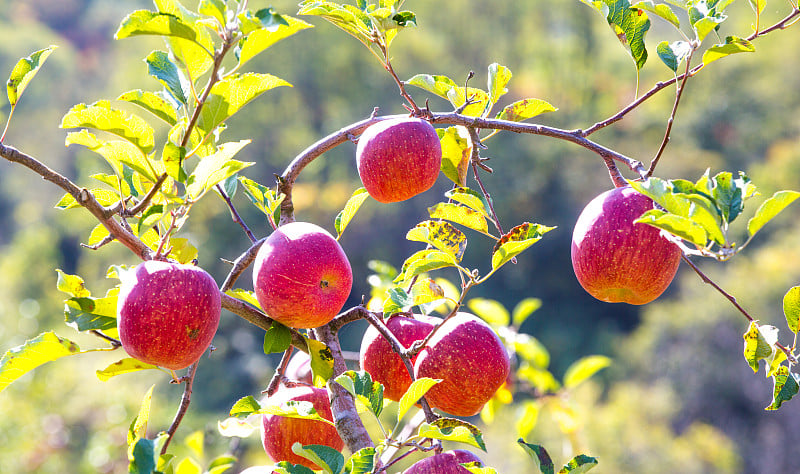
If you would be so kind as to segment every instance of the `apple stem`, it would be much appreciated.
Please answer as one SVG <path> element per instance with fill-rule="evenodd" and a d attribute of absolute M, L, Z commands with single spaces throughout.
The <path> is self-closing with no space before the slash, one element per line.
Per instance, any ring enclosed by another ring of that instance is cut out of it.
<path fill-rule="evenodd" d="M 122 346 L 122 344 L 119 340 L 109 336 L 105 334 L 99 330 L 91 330 L 90 333 L 105 340 L 109 342 L 113 348 L 117 348 Z"/>
<path fill-rule="evenodd" d="M 180 379 L 185 382 L 185 387 L 178 410 L 172 423 L 167 432 L 168 436 L 161 450 L 161 455 L 165 454 L 169 445 L 186 413 L 190 404 L 191 400 L 193 382 L 195 377 L 199 360 L 198 361 L 189 366 L 186 376 Z"/>

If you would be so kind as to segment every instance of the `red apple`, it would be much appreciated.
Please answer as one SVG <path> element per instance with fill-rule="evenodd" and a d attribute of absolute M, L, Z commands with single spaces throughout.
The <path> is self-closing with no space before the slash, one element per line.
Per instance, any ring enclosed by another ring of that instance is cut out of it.
<path fill-rule="evenodd" d="M 307 459 L 295 454 L 292 450 L 292 446 L 296 441 L 305 446 L 313 444 L 328 446 L 340 451 L 344 448 L 344 443 L 333 425 L 321 421 L 295 418 L 264 414 L 262 418 L 262 429 L 261 433 L 263 446 L 267 454 L 274 462 L 287 461 L 296 464 L 301 464 L 312 469 L 317 470 L 321 468 Z M 301 386 L 282 387 L 274 394 L 265 400 L 262 405 L 280 406 L 289 401 L 310 401 L 319 415 L 328 420 L 333 420 L 328 394 L 325 389 Z"/>
<path fill-rule="evenodd" d="M 363 337 L 360 350 L 360 367 L 371 375 L 373 380 L 379 382 L 384 385 L 384 397 L 398 402 L 412 382 L 410 375 L 400 356 L 393 351 L 390 344 L 378 331 L 375 327 L 370 325 Z M 419 315 L 411 317 L 397 314 L 390 317 L 386 322 L 386 326 L 407 350 L 413 343 L 426 337 L 442 319 Z M 412 365 L 416 359 L 416 357 L 412 359 Z"/>
<path fill-rule="evenodd" d="M 367 128 L 359 138 L 356 153 L 357 168 L 363 184 L 370 195 L 379 202 L 388 203 L 406 200 L 431 188 L 437 179 L 441 165 L 442 152 L 438 135 L 430 123 L 422 119 L 409 117 L 383 120 Z"/>
<path fill-rule="evenodd" d="M 284 374 L 289 380 L 303 382 L 309 384 L 313 384 L 313 379 L 310 356 L 306 353 L 298 350 L 291 358 L 288 363 Z"/>
<path fill-rule="evenodd" d="M 268 316 L 285 325 L 296 328 L 314 328 L 329 323 L 343 306 L 352 288 L 352 271 L 347 257 L 338 242 L 325 230 L 313 223 L 295 222 L 281 226 L 268 237 L 257 254 L 254 266 L 253 281 L 256 297 Z"/>
<path fill-rule="evenodd" d="M 122 274 L 117 306 L 119 336 L 123 347 L 129 355 L 141 361 L 175 370 L 182 369 L 197 361 L 210 344 L 218 327 L 221 309 L 221 299 L 219 290 L 213 278 L 203 270 L 195 266 L 159 261 L 148 261 L 140 264 L 134 269 Z"/>
<path fill-rule="evenodd" d="M 652 200 L 629 187 L 621 187 L 604 192 L 592 200 L 584 209 L 577 220 L 572 238 L 571 255 L 575 275 L 583 288 L 597 299 L 608 302 L 622 302 L 638 305 L 647 303 L 657 298 L 668 287 L 675 275 L 681 259 L 681 251 L 678 246 L 664 237 L 659 229 L 646 224 L 633 222 L 645 212 L 654 208 Z"/>
<path fill-rule="evenodd" d="M 427 377 L 443 380 L 427 392 L 426 398 L 431 406 L 457 416 L 471 416 L 477 414 L 506 380 L 510 369 L 509 357 L 499 337 L 484 321 L 469 313 L 460 312 L 443 323 L 418 355 L 414 368 L 416 377 Z"/>
<path fill-rule="evenodd" d="M 453 450 L 443 452 L 439 454 L 420 460 L 405 470 L 403 474 L 468 474 L 471 472 L 460 465 L 461 463 L 482 462 L 475 454 L 465 450 Z"/>

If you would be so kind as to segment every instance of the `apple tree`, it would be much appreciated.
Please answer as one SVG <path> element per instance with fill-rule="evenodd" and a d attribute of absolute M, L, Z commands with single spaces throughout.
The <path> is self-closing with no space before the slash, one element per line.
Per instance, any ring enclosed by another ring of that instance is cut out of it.
<path fill-rule="evenodd" d="M 145 370 L 163 371 L 184 388 L 173 422 L 150 419 L 151 388 L 127 433 L 129 472 L 224 472 L 238 464 L 233 456 L 223 454 L 205 466 L 174 456 L 170 445 L 191 403 L 199 363 L 213 355 L 212 341 L 221 317 L 240 317 L 264 338 L 264 354 L 283 354 L 263 393 L 230 399 L 231 410 L 218 416 L 221 435 L 240 438 L 258 430 L 272 466 L 250 466 L 246 472 L 325 473 L 395 472 L 415 459 L 405 473 L 496 472 L 471 451 L 444 448 L 452 443 L 486 450 L 481 428 L 464 419 L 479 414 L 485 423 L 518 392 L 531 395 L 514 441 L 543 474 L 557 469 L 546 448 L 529 438 L 541 400 L 557 398 L 610 364 L 605 356 L 587 356 L 574 362 L 559 382 L 548 369 L 542 344 L 519 328 L 542 302 L 525 298 L 510 312 L 496 300 L 471 297 L 469 292 L 516 262 L 556 227 L 535 221 L 501 222 L 489 189 L 503 190 L 492 182 L 486 149 L 509 132 L 564 141 L 594 153 L 612 188 L 588 204 L 574 227 L 571 258 L 577 279 L 592 296 L 607 302 L 650 303 L 668 287 L 681 261 L 697 273 L 699 282 L 726 297 L 744 319 L 744 360 L 757 373 L 762 359 L 775 390 L 767 410 L 777 410 L 799 391 L 796 338 L 788 342 L 774 326 L 762 324 L 694 263 L 699 257 L 725 262 L 744 250 L 767 223 L 800 196 L 799 192 L 785 189 L 763 199 L 745 172 L 722 171 L 672 179 L 658 177 L 687 86 L 707 67 L 736 53 L 756 53 L 758 39 L 787 29 L 800 19 L 800 8 L 790 0 L 780 21 L 764 25 L 765 0 L 752 0 L 752 31 L 727 32 L 727 10 L 735 0 L 642 1 L 582 0 L 573 7 L 593 9 L 620 42 L 638 76 L 654 50 L 666 78 L 649 86 L 636 83 L 636 98 L 620 110 L 578 129 L 557 128 L 532 121 L 542 114 L 558 112 L 555 105 L 535 97 L 506 98 L 514 67 L 491 62 L 484 87 L 471 71 L 459 80 L 431 71 L 396 71 L 391 46 L 413 32 L 419 18 L 399 0 L 302 1 L 295 16 L 233 0 L 201 0 L 194 11 L 176 0 L 155 0 L 153 10 L 134 10 L 121 21 L 114 38 L 163 37 L 165 47 L 145 54 L 147 71 L 160 87 L 123 91 L 115 98 L 74 105 L 61 119 L 68 147 L 84 147 L 102 158 L 82 185 L 0 136 L 0 155 L 17 169 L 27 168 L 65 192 L 55 207 L 89 213 L 97 223 L 85 231 L 87 252 L 120 245 L 133 255 L 108 268 L 108 277 L 120 281 L 102 296 L 93 295 L 81 276 L 58 271 L 55 291 L 63 292 L 66 325 L 97 337 L 97 347 L 83 349 L 53 329 L 7 351 L 0 361 L 0 390 L 42 364 L 95 351 L 118 351 L 121 359 L 97 372 L 103 380 Z M 273 183 L 261 183 L 246 176 L 257 163 L 235 159 L 251 140 L 228 141 L 228 120 L 254 100 L 292 84 L 271 73 L 250 70 L 250 59 L 310 27 L 311 17 L 325 20 L 363 44 L 398 90 L 396 109 L 385 115 L 380 109 L 315 141 L 289 161 Z M 367 198 L 383 203 L 402 202 L 429 190 L 439 178 L 453 185 L 404 236 L 420 246 L 397 269 L 373 255 L 372 293 L 346 308 L 355 278 L 363 279 L 366 269 L 353 268 L 341 244 Z M 335 147 L 356 142 L 355 170 L 361 181 L 332 223 L 302 221 L 295 208 L 297 180 L 310 164 Z M 251 244 L 216 257 L 230 262 L 230 269 L 221 285 L 197 265 L 202 249 L 185 229 L 198 201 L 219 198 L 218 213 L 229 213 Z M 651 99 L 671 94 L 671 106 L 663 111 L 665 125 L 652 158 L 645 163 L 595 139 L 597 133 L 618 124 Z M 8 129 L 22 95 L 55 49 L 52 45 L 19 60 L 7 79 Z M 343 327 L 361 319 L 369 323 L 356 364 L 345 358 L 338 336 Z M 788 329 L 796 335 L 800 325 L 800 287 L 792 287 L 782 301 Z M 597 458 L 576 451 L 559 472 L 585 472 L 599 463 Z M 467 231 L 480 235 L 481 266 L 466 264 Z M 264 228 L 248 225 L 237 208 L 243 201 L 263 213 Z M 742 232 L 730 225 L 745 214 L 750 216 Z M 439 111 L 429 104 L 438 98 L 449 102 L 449 109 Z M 148 437 L 148 425 L 165 428 Z M 291 369 L 305 364 L 311 375 Z M 647 48 L 655 33 L 658 46 Z"/>

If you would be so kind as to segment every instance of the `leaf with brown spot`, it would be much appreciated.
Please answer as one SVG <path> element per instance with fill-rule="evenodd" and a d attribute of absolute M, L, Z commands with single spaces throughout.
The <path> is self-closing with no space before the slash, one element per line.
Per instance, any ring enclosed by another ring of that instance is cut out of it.
<path fill-rule="evenodd" d="M 158 369 L 157 366 L 145 363 L 133 358 L 124 358 L 106 367 L 105 369 L 96 371 L 97 378 L 104 382 L 115 376 L 138 371 L 152 369 Z"/>
<path fill-rule="evenodd" d="M 406 238 L 412 241 L 417 241 L 427 243 L 440 250 L 454 256 L 459 262 L 462 257 L 467 245 L 467 240 L 465 235 L 451 224 L 447 222 L 440 222 L 428 220 L 418 224 L 407 233 Z"/>
<path fill-rule="evenodd" d="M 488 227 L 486 219 L 481 213 L 468 207 L 453 203 L 447 203 L 441 202 L 427 209 L 432 219 L 443 219 L 454 223 L 459 224 L 487 235 L 491 235 L 488 231 Z"/>
<path fill-rule="evenodd" d="M 482 437 L 482 432 L 474 425 L 459 419 L 443 417 L 436 420 L 430 423 L 424 423 L 419 427 L 418 436 L 424 438 L 428 438 L 465 443 L 486 451 L 486 447 Z"/>
<path fill-rule="evenodd" d="M 493 271 L 509 261 L 517 255 L 540 240 L 544 234 L 556 228 L 542 225 L 526 222 L 513 228 L 500 239 L 494 246 L 492 258 L 492 265 Z"/>

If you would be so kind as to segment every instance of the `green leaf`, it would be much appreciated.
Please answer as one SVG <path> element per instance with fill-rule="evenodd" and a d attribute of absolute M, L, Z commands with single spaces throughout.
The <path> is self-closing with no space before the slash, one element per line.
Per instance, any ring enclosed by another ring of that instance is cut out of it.
<path fill-rule="evenodd" d="M 507 93 L 509 91 L 506 87 L 512 76 L 511 71 L 506 67 L 497 63 L 492 63 L 488 68 L 488 87 L 490 102 L 492 103 L 496 103 L 500 97 Z"/>
<path fill-rule="evenodd" d="M 717 44 L 712 46 L 705 51 L 701 61 L 707 65 L 712 62 L 723 58 L 732 54 L 747 52 L 754 52 L 755 48 L 750 41 L 734 36 L 727 36 L 724 44 Z"/>
<path fill-rule="evenodd" d="M 743 336 L 744 340 L 744 357 L 754 372 L 758 372 L 758 361 L 770 357 L 776 349 L 774 345 L 777 340 L 777 328 L 770 326 L 759 326 L 756 322 L 751 321 L 748 330 Z"/>
<path fill-rule="evenodd" d="M 208 469 L 208 474 L 221 474 L 233 468 L 238 461 L 237 457 L 229 455 L 221 455 L 212 460 L 209 464 Z"/>
<path fill-rule="evenodd" d="M 245 177 L 239 177 L 240 183 L 244 186 L 245 192 L 249 200 L 260 210 L 266 215 L 271 216 L 279 212 L 280 204 L 285 197 L 283 194 L 277 195 L 273 190 Z"/>
<path fill-rule="evenodd" d="M 161 96 L 157 93 L 137 89 L 122 94 L 115 100 L 126 101 L 138 105 L 170 125 L 173 126 L 177 123 L 177 118 L 176 109 L 170 101 Z"/>
<path fill-rule="evenodd" d="M 361 449 L 352 455 L 350 457 L 347 461 L 344 472 L 348 474 L 368 474 L 372 472 L 374 468 L 375 456 L 375 448 L 371 447 L 367 447 Z"/>
<path fill-rule="evenodd" d="M 677 28 L 680 28 L 680 21 L 671 8 L 665 4 L 654 4 L 652 0 L 645 0 L 632 5 L 632 8 L 644 10 L 658 16 L 667 21 Z"/>
<path fill-rule="evenodd" d="M 789 329 L 796 334 L 800 328 L 800 286 L 795 286 L 788 290 L 783 299 L 783 310 Z"/>
<path fill-rule="evenodd" d="M 101 298 L 83 297 L 75 297 L 65 300 L 64 312 L 65 316 L 65 321 L 67 325 L 79 331 L 98 330 L 103 330 L 117 327 L 117 318 L 116 313 L 118 288 L 114 288 L 108 291 L 106 296 Z"/>
<path fill-rule="evenodd" d="M 464 186 L 465 184 L 471 158 L 471 142 L 467 131 L 464 127 L 458 126 L 445 128 L 437 128 L 436 131 L 440 139 L 440 143 L 442 151 L 441 170 L 445 175 L 448 178 L 459 186 Z"/>
<path fill-rule="evenodd" d="M 401 272 L 395 280 L 396 283 L 408 280 L 420 274 L 442 268 L 452 267 L 458 264 L 456 257 L 449 253 L 430 249 L 417 251 L 405 260 Z"/>
<path fill-rule="evenodd" d="M 343 210 L 336 216 L 334 224 L 337 234 L 337 241 L 345 229 L 360 207 L 369 195 L 365 188 L 361 187 L 354 191 L 352 195 L 347 201 Z"/>
<path fill-rule="evenodd" d="M 749 220 L 747 226 L 748 231 L 751 236 L 755 235 L 764 225 L 800 196 L 800 192 L 785 190 L 776 192 L 773 196 L 766 200 L 758 209 L 754 217 Z"/>
<path fill-rule="evenodd" d="M 45 332 L 35 338 L 28 340 L 24 344 L 8 350 L 0 359 L 0 393 L 14 381 L 37 367 L 46 363 L 63 357 L 81 353 L 79 346 L 70 340 L 58 336 L 53 332 Z"/>
<path fill-rule="evenodd" d="M 301 30 L 313 27 L 314 26 L 301 20 L 285 15 L 280 15 L 287 23 L 274 27 L 258 29 L 248 33 L 239 43 L 239 66 L 240 66 L 278 42 L 293 35 Z"/>
<path fill-rule="evenodd" d="M 773 400 L 771 404 L 764 409 L 769 410 L 778 410 L 784 402 L 790 400 L 793 396 L 797 394 L 800 387 L 797 380 L 800 379 L 797 374 L 790 372 L 786 366 L 780 366 L 777 370 L 773 377 L 774 379 Z"/>
<path fill-rule="evenodd" d="M 379 416 L 383 408 L 383 393 L 384 389 L 383 385 L 376 381 L 373 381 L 371 376 L 368 372 L 348 370 L 337 377 L 334 380 L 341 385 L 360 402 L 364 404 L 376 417 Z"/>
<path fill-rule="evenodd" d="M 154 147 L 154 132 L 151 126 L 144 120 L 134 114 L 130 114 L 122 110 L 112 108 L 110 102 L 103 100 L 90 105 L 80 104 L 73 106 L 62 119 L 60 128 L 71 128 L 86 127 L 104 131 L 114 134 L 128 141 L 141 150 L 144 155 L 150 154 Z"/>
<path fill-rule="evenodd" d="M 128 474 L 151 474 L 157 471 L 160 456 L 159 453 L 168 436 L 164 431 L 156 439 L 150 440 L 143 437 L 139 437 L 131 441 L 128 450 L 129 465 Z"/>
<path fill-rule="evenodd" d="M 695 31 L 698 40 L 702 42 L 704 38 L 718 27 L 726 18 L 724 15 L 714 15 L 712 16 L 705 16 L 693 23 L 693 27 Z"/>
<path fill-rule="evenodd" d="M 513 228 L 507 233 L 495 244 L 492 255 L 492 266 L 493 270 L 498 268 L 512 259 L 517 255 L 537 242 L 542 238 L 544 234 L 556 228 L 532 223 L 526 222 Z"/>
<path fill-rule="evenodd" d="M 563 381 L 563 386 L 568 389 L 573 388 L 591 377 L 599 371 L 611 365 L 611 359 L 605 356 L 597 355 L 591 355 L 582 358 L 571 364 L 566 370 Z"/>
<path fill-rule="evenodd" d="M 315 474 L 315 472 L 307 467 L 299 464 L 293 464 L 287 461 L 282 461 L 270 467 L 275 469 L 271 472 L 279 474 Z"/>
<path fill-rule="evenodd" d="M 172 61 L 166 52 L 157 50 L 150 53 L 145 59 L 148 69 L 148 73 L 160 82 L 173 97 L 184 105 L 188 104 L 189 90 L 190 86 L 185 78 L 176 65 Z"/>
<path fill-rule="evenodd" d="M 333 358 L 331 350 L 322 342 L 312 339 L 304 338 L 308 348 L 311 361 L 312 372 L 315 386 L 323 386 L 333 375 Z"/>
<path fill-rule="evenodd" d="M 259 411 L 261 408 L 261 406 L 257 400 L 252 396 L 247 396 L 240 399 L 234 404 L 228 415 L 237 417 L 242 416 L 248 416 Z"/>
<path fill-rule="evenodd" d="M 485 234 L 489 235 L 487 222 L 485 217 L 479 212 L 465 206 L 453 203 L 446 203 L 442 202 L 428 208 L 429 216 L 433 219 L 443 219 L 456 223 Z"/>
<path fill-rule="evenodd" d="M 650 27 L 650 21 L 647 14 L 642 10 L 631 8 L 630 0 L 604 0 L 608 7 L 607 20 L 622 44 L 627 47 L 636 64 L 637 69 L 642 69 L 646 61 L 648 56 L 645 45 L 644 38 Z"/>
<path fill-rule="evenodd" d="M 397 417 L 398 421 L 402 419 L 409 410 L 435 385 L 441 382 L 441 379 L 434 379 L 426 377 L 421 377 L 413 382 L 402 396 L 398 404 L 398 408 Z"/>
<path fill-rule="evenodd" d="M 425 243 L 432 245 L 435 248 L 452 255 L 459 262 L 467 246 L 467 239 L 465 235 L 451 224 L 447 222 L 442 222 L 427 220 L 418 224 L 407 232 L 406 239 Z"/>
<path fill-rule="evenodd" d="M 198 34 L 193 25 L 186 23 L 176 16 L 172 14 L 142 10 L 138 10 L 131 13 L 123 19 L 115 35 L 115 39 L 121 39 L 138 35 L 149 35 L 174 36 L 196 42 Z"/>
<path fill-rule="evenodd" d="M 481 213 L 485 217 L 494 222 L 488 211 L 490 207 L 489 203 L 483 194 L 466 187 L 459 187 L 450 190 L 445 193 L 445 196 L 452 200 L 462 204 Z"/>
<path fill-rule="evenodd" d="M 465 443 L 486 451 L 486 447 L 482 437 L 482 433 L 476 426 L 459 419 L 443 417 L 436 420 L 430 423 L 423 423 L 418 430 L 417 436 L 421 438 L 428 438 Z"/>
<path fill-rule="evenodd" d="M 292 450 L 295 454 L 311 461 L 321 467 L 324 473 L 329 474 L 338 474 L 342 472 L 345 463 L 344 456 L 337 450 L 328 446 L 322 445 L 309 445 L 303 446 L 300 442 L 295 442 L 292 446 Z"/>
<path fill-rule="evenodd" d="M 98 379 L 104 382 L 115 376 L 142 370 L 154 369 L 158 369 L 157 366 L 145 363 L 133 358 L 125 358 L 111 364 L 102 370 L 97 370 L 96 375 Z"/>
<path fill-rule="evenodd" d="M 198 124 L 201 130 L 210 133 L 220 124 L 232 116 L 248 103 L 263 93 L 276 87 L 287 86 L 291 87 L 290 83 L 269 74 L 247 73 L 245 74 L 235 74 L 225 78 L 214 85 L 203 107 Z"/>
<path fill-rule="evenodd" d="M 512 322 L 515 327 L 519 328 L 529 316 L 542 306 L 542 300 L 537 298 L 526 298 L 518 303 L 515 307 L 512 314 Z"/>
<path fill-rule="evenodd" d="M 530 98 L 532 99 L 523 99 L 515 102 L 507 106 L 500 112 L 496 116 L 497 119 L 518 122 L 549 112 L 553 112 L 558 109 L 544 100 Z"/>
<path fill-rule="evenodd" d="M 242 140 L 238 142 L 231 142 L 220 145 L 217 152 L 201 159 L 192 173 L 187 180 L 187 192 L 191 198 L 195 201 L 199 199 L 210 189 L 219 183 L 243 169 L 254 164 L 253 162 L 243 162 L 232 159 L 242 148 L 251 142 L 250 140 Z"/>
<path fill-rule="evenodd" d="M 510 322 L 510 315 L 506 308 L 498 301 L 492 299 L 480 298 L 473 298 L 468 301 L 467 306 L 479 317 L 491 325 L 496 326 L 507 326 Z"/>
<path fill-rule="evenodd" d="M 566 474 L 570 473 L 575 474 L 582 474 L 595 467 L 598 463 L 597 459 L 583 454 L 580 454 L 569 461 L 559 472 L 559 474 Z"/>
<path fill-rule="evenodd" d="M 286 351 L 291 344 L 292 338 L 291 330 L 287 327 L 275 321 L 273 321 L 270 327 L 266 332 L 264 337 L 263 350 L 265 354 L 276 353 L 280 353 Z"/>
<path fill-rule="evenodd" d="M 414 304 L 414 298 L 403 288 L 399 287 L 395 287 L 387 290 L 388 298 L 384 299 L 383 310 L 384 314 L 387 315 L 393 314 L 399 312 L 408 311 Z"/>
<path fill-rule="evenodd" d="M 12 70 L 7 83 L 7 94 L 10 105 L 14 108 L 30 81 L 34 78 L 38 71 L 52 52 L 58 46 L 50 45 L 51 46 L 35 52 L 25 58 L 20 59 Z"/>
<path fill-rule="evenodd" d="M 516 441 L 533 460 L 539 470 L 543 474 L 554 474 L 554 465 L 552 460 L 545 448 L 539 445 L 526 443 L 521 437 Z"/>
<path fill-rule="evenodd" d="M 677 72 L 678 66 L 688 55 L 691 51 L 691 45 L 685 41 L 677 41 L 670 43 L 666 41 L 663 41 L 657 45 L 657 53 L 662 62 L 674 72 Z"/>
<path fill-rule="evenodd" d="M 311 15 L 320 16 L 346 32 L 357 39 L 365 45 L 369 45 L 372 21 L 366 14 L 355 6 L 347 5 L 339 5 L 333 2 L 323 1 L 303 1 L 300 5 L 299 15 Z"/>
<path fill-rule="evenodd" d="M 737 185 L 739 180 L 734 180 L 732 173 L 728 172 L 720 172 L 713 179 L 714 186 L 712 192 L 713 197 L 720 211 L 725 222 L 731 222 L 740 214 L 744 207 L 743 190 Z"/>
<path fill-rule="evenodd" d="M 669 232 L 700 247 L 704 247 L 708 241 L 708 237 L 702 226 L 693 222 L 688 218 L 673 214 L 658 209 L 654 209 L 646 212 L 639 218 L 633 222 L 647 224 Z"/>

